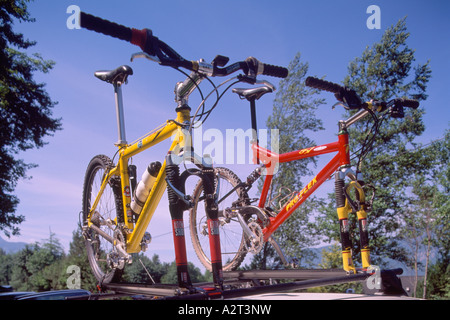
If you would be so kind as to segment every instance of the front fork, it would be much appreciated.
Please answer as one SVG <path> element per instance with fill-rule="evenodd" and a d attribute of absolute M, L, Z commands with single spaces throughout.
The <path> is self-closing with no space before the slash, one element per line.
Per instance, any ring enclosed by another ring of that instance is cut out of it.
<path fill-rule="evenodd" d="M 352 242 L 350 238 L 350 234 L 348 217 L 350 212 L 355 212 L 357 215 L 359 227 L 362 267 L 363 271 L 370 267 L 370 254 L 368 230 L 367 215 L 367 211 L 370 205 L 366 203 L 366 197 L 363 189 L 364 183 L 360 172 L 355 174 L 347 167 L 336 172 L 335 179 L 335 189 L 337 213 L 339 218 L 340 234 L 342 249 L 343 269 L 348 272 L 356 273 L 352 258 Z M 345 186 L 345 179 L 346 175 L 350 177 L 352 181 Z M 355 201 L 350 197 L 350 193 L 353 189 L 355 193 Z"/>
<path fill-rule="evenodd" d="M 179 169 L 180 157 L 170 153 L 166 157 L 166 178 L 168 186 L 169 208 L 172 220 L 173 233 L 178 280 L 179 286 L 188 289 L 192 288 L 192 283 L 189 274 L 184 231 L 183 212 L 191 208 L 193 204 L 191 200 L 185 193 L 185 182 L 188 177 L 193 174 L 199 176 L 202 180 L 207 218 L 208 232 L 209 237 L 213 279 L 215 287 L 219 289 L 223 289 L 223 275 L 219 234 L 219 230 L 218 209 L 215 184 L 215 174 L 212 164 L 201 159 L 193 158 L 194 163 L 201 161 L 200 169 L 187 171 L 180 174 Z"/>

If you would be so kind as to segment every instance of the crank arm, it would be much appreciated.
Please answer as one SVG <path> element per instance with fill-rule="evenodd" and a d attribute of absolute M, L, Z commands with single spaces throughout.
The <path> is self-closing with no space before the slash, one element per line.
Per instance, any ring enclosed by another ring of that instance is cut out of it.
<path fill-rule="evenodd" d="M 249 239 L 253 240 L 256 238 L 252 231 L 250 229 L 240 213 L 238 212 L 236 215 L 241 226 L 245 234 Z"/>
<path fill-rule="evenodd" d="M 95 225 L 91 225 L 89 228 L 93 229 L 96 232 L 106 240 L 112 244 L 118 251 L 121 257 L 128 259 L 132 258 L 131 257 L 124 249 L 121 244 L 122 243 L 117 243 L 117 241 L 111 236 L 96 226 Z"/>

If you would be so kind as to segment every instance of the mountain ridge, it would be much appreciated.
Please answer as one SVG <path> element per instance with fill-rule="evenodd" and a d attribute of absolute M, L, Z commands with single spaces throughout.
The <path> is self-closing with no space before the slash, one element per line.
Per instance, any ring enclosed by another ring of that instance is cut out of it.
<path fill-rule="evenodd" d="M 0 238 L 0 248 L 4 250 L 6 254 L 9 254 L 18 252 L 22 250 L 27 244 L 28 243 L 22 242 L 10 242 L 6 240 L 4 240 L 1 236 Z"/>

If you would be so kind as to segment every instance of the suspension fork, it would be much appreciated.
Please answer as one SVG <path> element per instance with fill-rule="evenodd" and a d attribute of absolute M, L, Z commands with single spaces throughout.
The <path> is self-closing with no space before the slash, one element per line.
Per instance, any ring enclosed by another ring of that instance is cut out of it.
<path fill-rule="evenodd" d="M 370 256 L 369 239 L 368 230 L 367 215 L 366 208 L 367 210 L 365 194 L 363 189 L 364 183 L 362 179 L 361 174 L 359 174 L 360 176 L 357 181 L 353 181 L 348 184 L 344 190 L 348 203 L 352 209 L 352 212 L 356 212 L 358 220 L 358 224 L 360 237 L 360 245 L 362 265 L 363 270 L 367 270 L 370 265 Z M 354 188 L 356 197 L 357 203 L 354 203 L 351 199 L 349 195 L 350 190 Z"/>
<path fill-rule="evenodd" d="M 363 182 L 361 173 L 353 174 L 350 168 L 344 168 L 335 173 L 335 189 L 337 213 L 339 220 L 340 234 L 342 250 L 343 269 L 348 272 L 356 273 L 352 258 L 352 242 L 350 237 L 348 217 L 350 212 L 355 212 L 358 218 L 361 252 L 362 267 L 365 271 L 370 265 L 370 254 L 368 230 L 367 216 L 365 198 L 365 194 L 363 188 L 364 182 Z M 349 193 L 354 188 L 356 195 L 356 201 L 351 200 Z M 349 184 L 345 185 L 345 177 L 349 175 L 352 180 Z"/>
<path fill-rule="evenodd" d="M 169 204 L 169 209 L 172 221 L 173 238 L 174 242 L 175 256 L 177 271 L 178 285 L 183 288 L 191 288 L 192 284 L 188 270 L 188 266 L 184 228 L 183 213 L 188 207 L 181 197 L 184 195 L 184 183 L 180 177 L 180 172 L 178 163 L 173 158 L 174 156 L 170 151 L 166 157 L 166 173 L 167 189 Z"/>
<path fill-rule="evenodd" d="M 219 229 L 220 224 L 218 218 L 219 214 L 218 205 L 218 199 L 216 189 L 221 186 L 216 185 L 216 180 L 217 182 L 212 164 L 204 163 L 201 175 L 205 200 L 205 208 L 207 219 L 208 232 L 210 247 L 210 253 L 212 269 L 213 279 L 215 286 L 220 289 L 223 289 L 223 274 L 221 253 Z"/>
<path fill-rule="evenodd" d="M 199 176 L 202 180 L 203 189 L 205 201 L 205 207 L 207 218 L 208 233 L 210 245 L 210 251 L 214 284 L 218 289 L 223 289 L 223 275 L 221 253 L 219 231 L 219 225 L 218 199 L 216 191 L 215 174 L 211 158 L 205 157 L 202 159 L 191 153 L 191 161 L 199 166 L 200 170 L 187 170 L 180 174 L 179 167 L 182 157 L 186 157 L 186 155 L 179 157 L 170 152 L 166 157 L 166 179 L 168 186 L 169 209 L 171 214 L 175 251 L 179 287 L 192 288 L 192 283 L 189 275 L 184 230 L 183 212 L 194 206 L 191 198 L 185 194 L 185 183 L 187 178 L 193 174 Z"/>

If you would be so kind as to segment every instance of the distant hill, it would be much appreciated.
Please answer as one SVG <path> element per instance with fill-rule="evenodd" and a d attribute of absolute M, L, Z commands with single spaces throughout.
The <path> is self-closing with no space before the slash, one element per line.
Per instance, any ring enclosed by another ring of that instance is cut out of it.
<path fill-rule="evenodd" d="M 27 244 L 28 243 L 20 242 L 9 242 L 5 240 L 0 237 L 0 248 L 4 250 L 7 254 L 15 253 L 23 249 Z"/>

